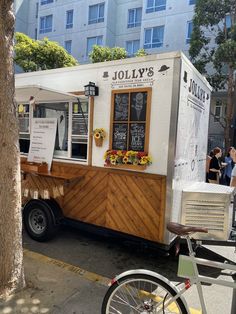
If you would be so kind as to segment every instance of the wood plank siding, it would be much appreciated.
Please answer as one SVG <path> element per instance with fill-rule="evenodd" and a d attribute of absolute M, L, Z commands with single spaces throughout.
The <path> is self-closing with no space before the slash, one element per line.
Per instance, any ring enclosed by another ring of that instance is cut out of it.
<path fill-rule="evenodd" d="M 62 179 L 49 178 L 32 174 L 26 174 L 25 178 L 22 182 L 22 194 L 26 188 L 30 191 L 28 197 L 23 197 L 23 202 L 32 197 L 33 190 L 37 189 L 40 191 L 47 188 L 52 198 L 55 187 L 63 186 L 63 195 L 57 195 L 56 199 L 62 208 L 63 212 L 66 217 L 129 234 L 153 241 L 163 243 L 163 233 L 165 210 L 166 180 L 165 176 L 134 172 L 108 168 L 103 168 L 54 162 L 52 170 L 58 173 L 69 173 L 78 175 L 78 180 L 65 185 Z"/>

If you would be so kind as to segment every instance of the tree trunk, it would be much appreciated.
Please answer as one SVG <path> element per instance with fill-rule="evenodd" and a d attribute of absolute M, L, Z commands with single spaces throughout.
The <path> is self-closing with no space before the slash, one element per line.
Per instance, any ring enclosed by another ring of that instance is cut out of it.
<path fill-rule="evenodd" d="M 229 65 L 228 78 L 227 82 L 228 87 L 227 92 L 227 104 L 226 121 L 226 125 L 224 134 L 225 138 L 225 146 L 226 152 L 229 148 L 229 147 L 233 145 L 234 137 L 234 111 L 233 97 L 234 93 L 234 71 L 233 67 Z"/>
<path fill-rule="evenodd" d="M 14 15 L 13 14 L 13 0 L 0 0 L 0 145 L 1 149 L 0 154 L 0 297 L 3 298 L 24 286 L 23 260 L 22 237 L 22 229 L 20 179 L 20 165 L 18 131 L 18 125 L 16 113 L 16 105 L 14 101 L 14 79 L 13 56 Z"/>

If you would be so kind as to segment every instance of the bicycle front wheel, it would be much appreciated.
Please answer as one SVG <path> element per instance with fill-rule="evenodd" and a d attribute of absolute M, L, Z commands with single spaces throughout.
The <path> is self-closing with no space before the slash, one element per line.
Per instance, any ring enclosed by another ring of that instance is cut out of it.
<path fill-rule="evenodd" d="M 188 314 L 188 312 L 184 304 L 180 298 L 170 301 L 172 297 L 176 296 L 176 291 L 164 281 L 158 278 L 148 275 L 140 274 L 131 275 L 125 276 L 113 284 L 108 290 L 103 300 L 102 309 L 102 314 L 138 314 L 136 313 L 145 314 L 169 313 Z"/>

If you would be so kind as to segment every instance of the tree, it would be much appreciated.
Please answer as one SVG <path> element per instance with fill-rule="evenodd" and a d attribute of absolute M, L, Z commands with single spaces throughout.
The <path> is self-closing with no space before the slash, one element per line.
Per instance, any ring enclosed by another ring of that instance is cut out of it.
<path fill-rule="evenodd" d="M 25 72 L 58 68 L 78 65 L 77 60 L 70 55 L 67 51 L 56 42 L 50 41 L 46 38 L 42 40 L 34 40 L 22 33 L 16 33 L 15 37 L 16 41 L 15 48 L 15 56 L 14 60 L 16 64 L 20 66 Z"/>
<path fill-rule="evenodd" d="M 225 118 L 223 122 L 225 143 L 225 147 L 228 148 L 232 145 L 234 126 L 234 102 L 236 95 L 236 84 L 234 74 L 236 68 L 236 0 L 197 0 L 195 8 L 195 12 L 193 20 L 193 30 L 191 38 L 189 54 L 194 64 L 200 72 L 207 75 L 208 79 L 216 91 L 217 90 L 227 90 L 227 106 Z M 211 66 L 211 72 L 206 70 Z"/>
<path fill-rule="evenodd" d="M 1 149 L 0 176 L 0 218 L 1 216 L 0 230 L 0 297 L 4 297 L 24 286 L 23 260 L 22 237 L 21 198 L 20 195 L 20 165 L 18 131 L 18 123 L 16 113 L 16 104 L 14 101 L 14 78 L 13 55 L 14 16 L 13 13 L 13 0 L 0 0 L 0 86 L 0 145 Z"/>
<path fill-rule="evenodd" d="M 103 47 L 98 45 L 94 45 L 93 48 L 92 52 L 89 55 L 90 58 L 93 64 L 94 63 L 107 61 L 123 59 L 127 58 L 127 53 L 125 49 L 120 47 L 112 47 L 114 48 L 107 47 Z"/>
<path fill-rule="evenodd" d="M 145 51 L 146 50 L 142 48 L 138 50 L 135 54 L 136 57 L 140 57 L 148 55 L 149 54 Z"/>

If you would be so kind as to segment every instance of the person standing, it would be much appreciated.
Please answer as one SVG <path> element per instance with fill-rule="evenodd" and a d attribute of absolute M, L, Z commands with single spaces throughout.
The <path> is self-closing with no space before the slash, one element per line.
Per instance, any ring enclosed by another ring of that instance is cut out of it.
<path fill-rule="evenodd" d="M 232 170 L 231 175 L 230 186 L 232 187 L 236 187 L 236 167 L 235 164 Z M 233 162 L 236 163 L 236 151 L 233 147 L 230 151 L 230 155 L 232 159 Z"/>
<path fill-rule="evenodd" d="M 231 157 L 231 153 L 230 153 L 232 149 L 235 149 L 232 147 L 230 147 L 228 151 L 226 158 L 225 156 L 225 161 L 226 165 L 224 171 L 225 181 L 226 185 L 230 185 L 232 169 L 233 169 L 234 163 Z"/>
<path fill-rule="evenodd" d="M 209 173 L 210 162 L 213 156 L 213 151 L 210 151 L 209 155 L 206 156 L 206 182 L 209 183 L 208 179 Z"/>
<path fill-rule="evenodd" d="M 221 168 L 219 159 L 222 155 L 222 152 L 220 148 L 219 147 L 215 147 L 213 150 L 213 156 L 211 160 L 210 161 L 208 179 L 209 183 L 218 184 L 219 184 L 219 180 L 221 175 Z"/>

